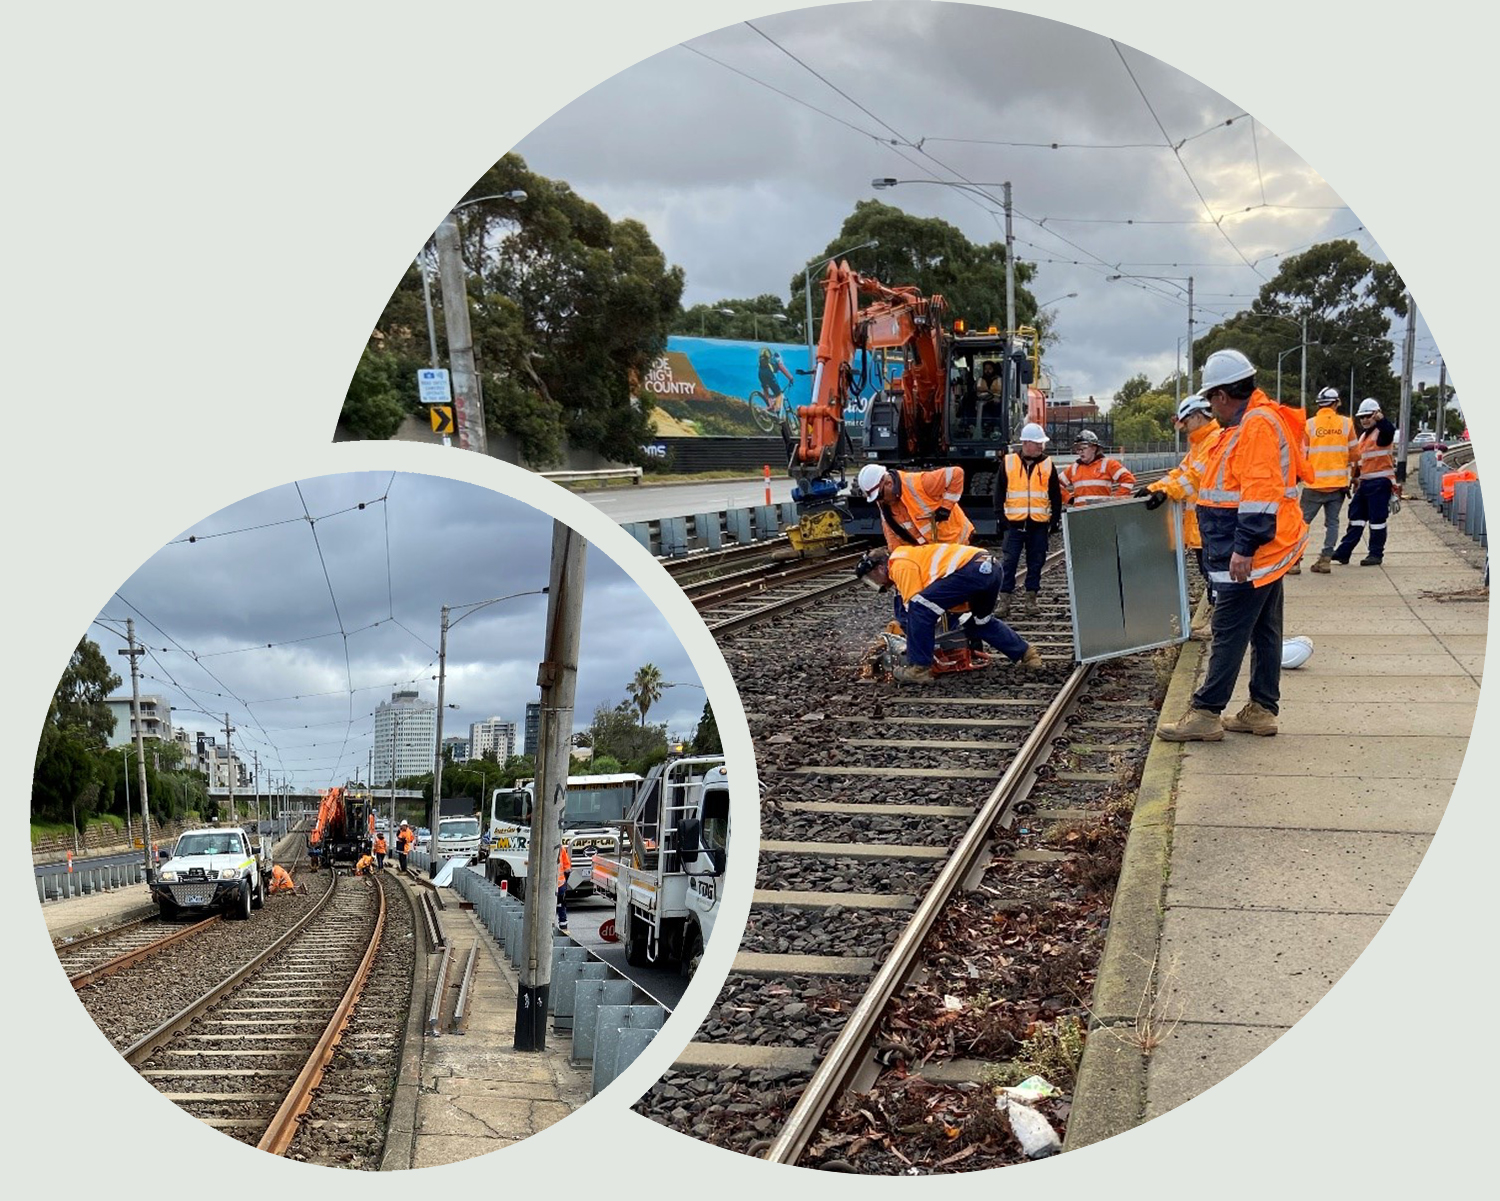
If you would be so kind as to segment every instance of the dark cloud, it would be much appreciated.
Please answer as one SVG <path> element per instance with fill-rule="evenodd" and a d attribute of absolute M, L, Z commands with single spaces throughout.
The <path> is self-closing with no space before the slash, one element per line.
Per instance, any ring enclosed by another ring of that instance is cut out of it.
<path fill-rule="evenodd" d="M 90 633 L 116 664 L 124 617 L 135 617 L 138 638 L 150 648 L 141 690 L 170 697 L 176 726 L 210 731 L 228 712 L 237 748 L 257 752 L 267 773 L 317 787 L 360 773 L 370 745 L 374 707 L 397 687 L 413 687 L 435 702 L 441 605 L 452 605 L 447 662 L 447 700 L 461 707 L 445 717 L 446 733 L 466 733 L 469 723 L 496 716 L 522 724 L 526 702 L 537 698 L 536 671 L 542 644 L 547 598 L 527 595 L 463 615 L 465 603 L 544 588 L 549 580 L 552 519 L 524 503 L 473 485 L 434 476 L 388 473 L 327 476 L 274 488 L 199 519 L 137 569 L 107 602 Z M 588 555 L 575 726 L 585 727 L 599 703 L 618 703 L 638 666 L 654 661 L 668 681 L 695 686 L 698 675 L 666 619 L 624 570 L 592 547 Z M 705 695 L 698 687 L 669 688 L 650 715 L 680 733 L 695 729 Z"/>
<path fill-rule="evenodd" d="M 1049 360 L 1059 382 L 1103 398 L 1138 371 L 1158 380 L 1170 373 L 1187 326 L 1185 297 L 1174 282 L 1105 282 L 1110 273 L 1194 277 L 1200 334 L 1214 321 L 1245 307 L 1285 254 L 1335 236 L 1352 236 L 1368 254 L 1383 259 L 1379 246 L 1317 172 L 1235 103 L 1165 63 L 1098 35 L 1043 18 L 967 4 L 830 4 L 731 26 L 649 58 L 593 89 L 540 126 L 517 147 L 534 170 L 562 179 L 616 217 L 638 216 L 687 278 L 685 304 L 787 291 L 792 277 L 832 239 L 857 200 L 878 196 L 916 215 L 944 217 L 977 241 L 1003 240 L 1003 224 L 986 203 L 953 188 L 914 185 L 873 192 L 872 177 L 1013 181 L 1018 257 L 1040 264 L 1033 293 L 1040 302 L 1079 292 L 1056 305 L 1058 341 Z M 1422 326 L 1419 361 L 1437 357 Z M 1209 221 L 1194 184 L 1223 222 Z"/>

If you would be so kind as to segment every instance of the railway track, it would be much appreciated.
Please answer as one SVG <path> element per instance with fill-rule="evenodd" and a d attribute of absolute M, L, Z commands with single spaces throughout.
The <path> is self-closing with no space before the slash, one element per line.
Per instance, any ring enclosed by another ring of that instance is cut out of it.
<path fill-rule="evenodd" d="M 1165 680 L 1145 655 L 1089 670 L 1074 667 L 1065 582 L 1055 568 L 1044 575 L 1042 613 L 1009 621 L 1048 661 L 1040 676 L 1024 676 L 1006 663 L 913 689 L 859 683 L 860 652 L 887 614 L 866 592 L 831 589 L 816 612 L 787 619 L 783 611 L 715 626 L 723 605 L 705 611 L 736 677 L 751 722 L 762 786 L 762 845 L 756 892 L 741 949 L 717 1004 L 678 1064 L 636 1107 L 650 1117 L 709 1142 L 781 1162 L 861 1172 L 959 1171 L 1017 1161 L 1020 1147 L 997 1120 L 994 1089 L 977 1084 L 1081 1035 L 1081 999 L 1089 996 L 1114 884 L 1108 858 L 1123 845 L 1133 787 Z"/>
<path fill-rule="evenodd" d="M 126 1060 L 168 1099 L 202 1121 L 239 1140 L 278 1155 L 286 1151 L 339 1040 L 379 948 L 386 910 L 384 886 L 370 889 L 346 876 L 332 878 L 322 899 L 289 930 L 248 963 L 123 1051 Z"/>
<path fill-rule="evenodd" d="M 56 950 L 59 960 L 75 990 L 83 989 L 106 977 L 126 969 L 176 944 L 205 931 L 220 921 L 217 915 L 185 925 L 165 923 L 158 917 L 141 918 L 99 933 L 57 945 Z"/>

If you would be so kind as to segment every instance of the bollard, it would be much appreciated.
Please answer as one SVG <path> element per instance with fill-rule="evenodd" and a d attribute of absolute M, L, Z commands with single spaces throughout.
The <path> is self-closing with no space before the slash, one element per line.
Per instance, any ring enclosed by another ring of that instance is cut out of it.
<path fill-rule="evenodd" d="M 635 985 L 627 979 L 601 980 L 581 979 L 575 986 L 573 1036 L 571 1062 L 576 1065 L 594 1058 L 598 1025 L 598 1010 L 605 1005 L 628 1005 L 634 996 Z"/>
<path fill-rule="evenodd" d="M 665 1019 L 665 1012 L 660 1006 L 607 1006 L 600 1006 L 597 1024 L 598 1029 L 593 1064 L 592 1096 L 596 1096 L 630 1065 L 661 1028 Z"/>

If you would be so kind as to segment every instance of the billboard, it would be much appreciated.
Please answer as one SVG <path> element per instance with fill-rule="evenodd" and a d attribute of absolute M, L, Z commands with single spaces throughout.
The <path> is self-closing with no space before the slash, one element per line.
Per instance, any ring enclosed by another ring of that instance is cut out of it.
<path fill-rule="evenodd" d="M 668 339 L 666 352 L 651 366 L 641 383 L 641 392 L 654 402 L 653 419 L 657 433 L 664 436 L 763 436 L 777 431 L 781 407 L 795 408 L 810 401 L 812 392 L 811 353 L 806 344 L 674 336 Z M 860 441 L 867 401 L 879 386 L 873 360 L 859 398 L 846 408 L 845 417 L 852 439 Z"/>

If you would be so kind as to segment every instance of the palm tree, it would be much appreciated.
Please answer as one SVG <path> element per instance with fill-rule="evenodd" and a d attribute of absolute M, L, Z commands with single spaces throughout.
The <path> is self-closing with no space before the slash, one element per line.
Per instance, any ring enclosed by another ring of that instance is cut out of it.
<path fill-rule="evenodd" d="M 662 671 L 651 662 L 639 668 L 626 690 L 640 715 L 640 724 L 644 728 L 647 714 L 651 706 L 662 697 L 663 689 Z"/>

